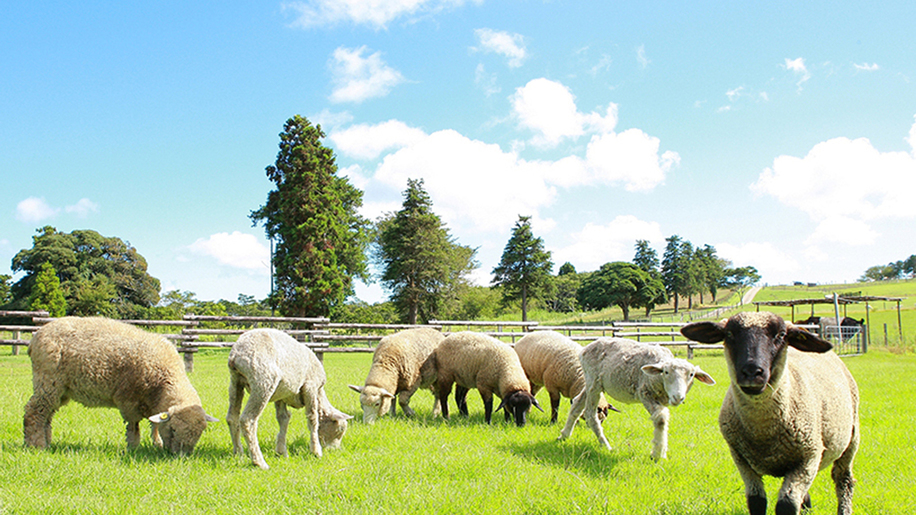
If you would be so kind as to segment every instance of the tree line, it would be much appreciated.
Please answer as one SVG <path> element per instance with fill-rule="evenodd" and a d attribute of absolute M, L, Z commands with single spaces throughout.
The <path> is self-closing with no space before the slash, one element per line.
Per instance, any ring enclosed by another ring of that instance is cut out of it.
<path fill-rule="evenodd" d="M 57 317 L 64 314 L 109 316 L 121 318 L 178 318 L 184 314 L 257 314 L 274 313 L 287 316 L 331 316 L 342 321 L 419 323 L 435 318 L 470 319 L 496 315 L 498 311 L 517 304 L 525 321 L 532 302 L 562 313 L 619 306 L 628 320 L 631 309 L 645 308 L 645 314 L 672 298 L 676 313 L 682 298 L 692 307 L 694 296 L 709 294 L 713 302 L 719 289 L 753 284 L 761 278 L 753 267 L 734 268 L 709 245 L 698 247 L 676 235 L 669 238 L 661 261 L 645 239 L 636 242 L 633 262 L 608 262 L 595 271 L 578 273 L 570 263 L 564 263 L 554 276 L 552 257 L 541 238 L 535 236 L 528 216 L 519 216 L 497 266 L 493 268 L 490 287 L 474 286 L 468 277 L 477 268 L 476 249 L 460 244 L 435 212 L 421 179 L 408 179 L 401 209 L 372 222 L 358 214 L 363 193 L 338 173 L 333 151 L 321 143 L 325 132 L 302 116 L 294 116 L 285 123 L 275 164 L 266 167 L 266 175 L 274 185 L 264 205 L 249 213 L 253 226 L 261 225 L 274 244 L 272 293 L 262 302 L 241 294 L 238 301 L 199 301 L 192 292 L 168 291 L 160 297 L 158 280 L 148 275 L 146 261 L 130 244 L 86 229 L 65 234 L 48 225 L 38 230 L 31 249 L 22 250 L 13 258 L 12 269 L 26 274 L 12 285 L 10 276 L 0 276 L 0 304 L 9 309 L 45 309 Z M 373 306 L 352 300 L 354 280 L 370 281 L 369 264 L 381 271 L 377 277 L 390 297 L 388 302 Z"/>
<path fill-rule="evenodd" d="M 904 260 L 900 260 L 883 265 L 877 265 L 868 268 L 859 279 L 861 281 L 874 281 L 898 279 L 911 278 L 916 277 L 916 255 L 912 255 Z"/>

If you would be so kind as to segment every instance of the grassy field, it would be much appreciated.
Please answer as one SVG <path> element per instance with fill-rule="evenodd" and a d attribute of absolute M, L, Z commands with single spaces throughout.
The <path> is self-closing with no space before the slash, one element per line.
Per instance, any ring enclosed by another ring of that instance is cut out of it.
<path fill-rule="evenodd" d="M 22 445 L 22 409 L 31 392 L 30 368 L 27 356 L 10 356 L 7 350 L 0 358 L 4 394 L 0 399 L 0 513 L 530 513 L 704 514 L 735 515 L 745 513 L 742 485 L 717 427 L 716 418 L 728 381 L 722 356 L 708 352 L 694 361 L 719 381 L 716 386 L 695 385 L 685 404 L 672 410 L 669 459 L 657 464 L 649 458 L 652 427 L 642 406 L 626 405 L 603 424 L 614 450 L 599 449 L 593 435 L 581 423 L 568 442 L 556 442 L 560 427 L 548 425 L 549 415 L 535 412 L 524 429 L 499 422 L 489 426 L 483 423 L 482 405 L 475 391 L 468 396 L 471 418 L 445 421 L 428 417 L 433 397 L 427 392 L 417 393 L 412 404 L 421 416 L 413 420 L 386 417 L 372 427 L 354 419 L 340 449 L 317 459 L 309 455 L 303 413 L 294 409 L 290 430 L 290 458 L 278 458 L 271 451 L 277 428 L 271 407 L 260 420 L 260 439 L 271 471 L 258 470 L 244 457 L 233 457 L 226 423 L 211 424 L 192 456 L 176 459 L 152 447 L 146 433 L 139 449 L 126 452 L 123 425 L 115 410 L 90 409 L 74 404 L 63 407 L 54 420 L 54 442 L 49 450 L 24 449 Z M 912 379 L 916 355 L 898 355 L 881 351 L 846 359 L 862 391 L 862 443 L 855 467 L 858 484 L 854 500 L 855 512 L 872 515 L 916 513 L 913 491 L 916 409 L 913 404 L 916 384 Z M 370 355 L 327 355 L 328 395 L 337 408 L 359 416 L 358 396 L 347 388 L 346 383 L 362 384 L 370 362 Z M 197 356 L 192 377 L 207 410 L 222 420 L 227 410 L 226 351 L 204 351 Z M 813 515 L 835 513 L 836 502 L 828 472 L 821 471 L 812 489 Z M 772 507 L 778 481 L 767 481 Z M 545 391 L 538 400 L 549 407 Z M 568 410 L 568 402 L 562 403 L 561 418 Z"/>

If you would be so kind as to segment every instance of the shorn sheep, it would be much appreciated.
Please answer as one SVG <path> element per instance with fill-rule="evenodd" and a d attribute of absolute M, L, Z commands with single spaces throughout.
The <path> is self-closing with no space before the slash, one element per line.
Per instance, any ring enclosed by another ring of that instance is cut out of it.
<path fill-rule="evenodd" d="M 437 330 L 429 328 L 416 328 L 398 332 L 382 338 L 374 353 L 372 363 L 364 386 L 347 385 L 353 390 L 359 393 L 363 412 L 363 421 L 370 425 L 387 412 L 394 416 L 397 407 L 393 400 L 396 396 L 405 416 L 412 416 L 416 413 L 408 406 L 411 398 L 419 388 L 430 388 L 435 396 L 434 384 L 436 379 L 436 372 L 432 354 L 438 344 L 444 339 L 444 335 Z M 440 411 L 438 398 L 434 402 L 433 416 L 438 415 Z"/>
<path fill-rule="evenodd" d="M 579 357 L 584 347 L 556 331 L 535 331 L 523 337 L 516 343 L 514 348 L 531 385 L 531 393 L 535 396 L 542 387 L 548 391 L 551 404 L 551 424 L 556 424 L 561 396 L 572 399 L 582 391 L 585 383 Z M 613 406 L 609 405 L 602 395 L 597 408 L 599 420 L 603 421 L 609 410 L 618 411 Z"/>
<path fill-rule="evenodd" d="M 174 453 L 190 453 L 209 422 L 217 421 L 205 413 L 198 394 L 186 376 L 183 363 L 174 346 L 162 336 L 147 332 L 128 324 L 104 318 L 65 317 L 48 323 L 36 332 L 28 350 L 32 365 L 34 393 L 25 406 L 24 423 L 24 445 L 45 448 L 50 444 L 52 437 L 51 421 L 57 410 L 71 399 L 88 407 L 112 407 L 118 409 L 126 424 L 127 447 L 133 449 L 139 444 L 139 422 L 147 418 L 152 424 L 152 439 L 155 444 Z"/>
<path fill-rule="evenodd" d="M 450 334 L 441 342 L 434 353 L 437 370 L 437 381 L 438 397 L 443 417 L 448 419 L 448 397 L 454 383 L 456 403 L 462 415 L 468 416 L 466 400 L 468 389 L 477 388 L 484 403 L 486 423 L 491 423 L 493 397 L 494 393 L 502 400 L 496 411 L 504 409 L 506 422 L 513 418 L 518 427 L 525 426 L 527 414 L 532 405 L 543 411 L 530 391 L 530 385 L 516 353 L 510 346 L 484 334 L 466 331 Z"/>
<path fill-rule="evenodd" d="M 767 502 L 762 475 L 784 477 L 776 505 L 777 515 L 796 514 L 811 505 L 809 489 L 818 471 L 832 464 L 832 475 L 838 500 L 837 515 L 851 515 L 854 480 L 852 467 L 859 440 L 858 407 L 858 389 L 853 377 L 827 341 L 784 321 L 780 316 L 766 312 L 749 312 L 735 315 L 723 323 L 699 322 L 684 326 L 680 331 L 689 339 L 705 343 L 723 342 L 731 383 L 724 399 L 719 418 L 720 429 L 730 449 L 732 457 L 744 483 L 748 509 L 751 515 L 765 515 Z"/>
<path fill-rule="evenodd" d="M 269 468 L 261 452 L 257 436 L 258 420 L 268 403 L 274 402 L 279 429 L 275 450 L 281 456 L 288 456 L 286 438 L 290 415 L 287 407 L 305 408 L 310 438 L 310 450 L 316 456 L 322 456 L 322 448 L 338 448 L 347 427 L 347 420 L 353 417 L 338 410 L 331 405 L 325 393 L 326 374 L 320 362 L 307 346 L 281 331 L 273 329 L 255 329 L 241 335 L 230 351 L 228 362 L 230 373 L 228 423 L 234 454 L 243 454 L 238 434 L 240 429 L 247 443 L 252 463 L 265 470 Z M 241 406 L 246 388 L 251 395 L 243 410 Z"/>
<path fill-rule="evenodd" d="M 572 407 L 559 439 L 564 440 L 570 437 L 578 419 L 584 412 L 586 421 L 602 445 L 609 449 L 610 445 L 603 432 L 596 410 L 602 391 L 614 399 L 626 403 L 641 403 L 649 413 L 654 426 L 653 447 L 650 456 L 656 460 L 667 458 L 668 438 L 669 406 L 677 406 L 683 402 L 695 379 L 710 386 L 716 383 L 711 376 L 688 361 L 674 357 L 669 349 L 656 345 L 652 345 L 621 338 L 600 338 L 585 347 L 580 358 L 585 379 L 585 388 L 573 401 Z"/>

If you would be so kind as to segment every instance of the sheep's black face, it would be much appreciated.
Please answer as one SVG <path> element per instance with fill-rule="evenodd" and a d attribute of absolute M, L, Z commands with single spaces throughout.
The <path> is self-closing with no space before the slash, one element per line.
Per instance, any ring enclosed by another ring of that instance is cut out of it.
<path fill-rule="evenodd" d="M 516 391 L 506 396 L 498 408 L 497 411 L 501 408 L 506 410 L 507 415 L 511 416 L 518 427 L 523 427 L 526 423 L 527 414 L 533 404 L 540 409 L 535 399 L 530 393 L 523 391 Z"/>
<path fill-rule="evenodd" d="M 781 361 L 778 357 L 786 352 L 786 324 L 781 318 L 769 313 L 745 313 L 732 317 L 725 325 L 724 347 L 733 370 L 735 384 L 747 395 L 760 395 L 770 382 L 776 365 Z"/>

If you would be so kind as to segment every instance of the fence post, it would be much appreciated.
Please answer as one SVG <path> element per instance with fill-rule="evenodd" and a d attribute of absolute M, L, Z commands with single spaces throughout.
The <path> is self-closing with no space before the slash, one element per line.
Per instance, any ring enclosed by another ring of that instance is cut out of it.
<path fill-rule="evenodd" d="M 14 356 L 19 354 L 19 346 L 17 345 L 13 345 L 12 348 L 12 355 L 15 355 Z M 21 333 L 20 331 L 16 331 L 14 332 L 13 333 L 13 339 L 17 340 L 21 339 Z"/>

